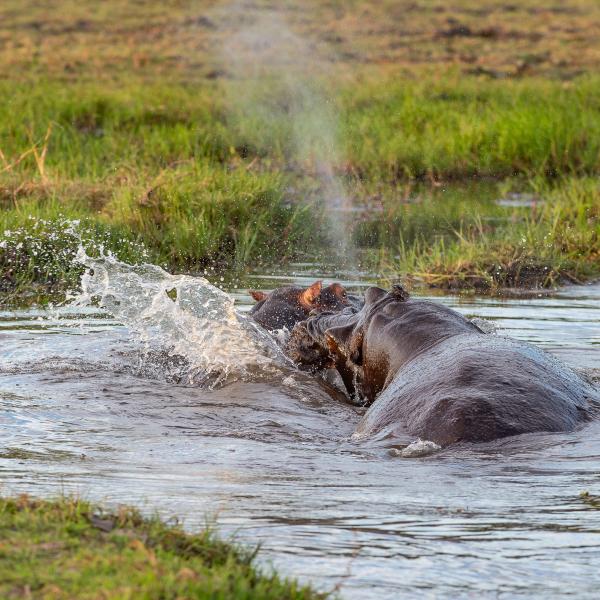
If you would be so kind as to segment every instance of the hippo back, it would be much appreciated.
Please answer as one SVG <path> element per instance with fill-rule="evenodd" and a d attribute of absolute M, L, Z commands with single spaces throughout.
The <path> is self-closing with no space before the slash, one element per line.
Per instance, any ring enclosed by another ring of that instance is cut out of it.
<path fill-rule="evenodd" d="M 570 369 L 542 350 L 510 338 L 465 333 L 445 340 L 414 358 L 397 372 L 391 382 L 375 401 L 357 428 L 354 438 L 361 439 L 384 433 L 406 433 L 444 445 L 462 441 L 481 442 L 512 435 L 538 431 L 570 431 L 589 418 L 598 401 L 597 391 Z"/>

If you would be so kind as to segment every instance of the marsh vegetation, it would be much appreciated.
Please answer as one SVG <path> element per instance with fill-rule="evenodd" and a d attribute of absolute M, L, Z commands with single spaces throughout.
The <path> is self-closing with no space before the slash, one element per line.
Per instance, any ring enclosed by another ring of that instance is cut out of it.
<path fill-rule="evenodd" d="M 168 525 L 157 517 L 145 518 L 135 509 L 126 506 L 112 512 L 79 499 L 38 500 L 25 496 L 0 499 L 0 592 L 3 598 L 104 598 L 108 599 L 184 597 L 203 598 L 274 598 L 307 599 L 325 597 L 293 582 L 261 573 L 253 566 L 255 552 L 218 539 L 208 527 L 195 534 L 186 533 L 177 525 Z"/>
<path fill-rule="evenodd" d="M 241 269 L 292 258 L 333 257 L 342 234 L 360 249 L 360 261 L 381 273 L 409 275 L 416 283 L 452 288 L 494 289 L 518 286 L 548 286 L 567 281 L 583 281 L 600 275 L 600 195 L 595 177 L 600 169 L 600 80 L 596 75 L 600 12 L 595 2 L 569 2 L 550 7 L 536 0 L 515 5 L 492 1 L 482 4 L 463 0 L 444 7 L 431 2 L 337 3 L 282 4 L 146 3 L 136 11 L 114 1 L 96 5 L 64 1 L 52 12 L 35 3 L 6 2 L 2 7 L 0 65 L 0 229 L 5 233 L 0 250 L 1 288 L 13 290 L 36 284 L 53 288 L 77 279 L 78 267 L 55 266 L 55 231 L 65 219 L 76 219 L 103 239 L 104 247 L 131 261 L 138 255 L 177 271 L 198 272 L 210 264 Z M 45 243 L 52 267 L 24 241 L 29 233 Z M 340 205 L 352 226 L 332 235 L 332 223 L 340 220 Z"/>
<path fill-rule="evenodd" d="M 175 273 L 217 273 L 242 307 L 247 286 L 266 288 L 341 272 L 355 290 L 388 277 L 423 286 L 494 293 L 513 287 L 548 287 L 600 277 L 600 4 L 594 0 L 469 0 L 233 1 L 4 0 L 0 7 L 0 304 L 25 301 L 26 309 L 4 312 L 3 405 L 7 445 L 0 455 L 8 484 L 42 493 L 66 482 L 73 487 L 173 507 L 195 520 L 224 489 L 235 526 L 246 528 L 246 540 L 276 541 L 264 556 L 284 557 L 286 570 L 335 591 L 352 578 L 356 597 L 438 588 L 442 594 L 503 592 L 561 594 L 567 584 L 587 594 L 597 575 L 592 546 L 581 545 L 584 534 L 597 535 L 597 495 L 584 495 L 574 513 L 572 489 L 594 482 L 598 470 L 588 447 L 594 433 L 559 441 L 550 471 L 545 452 L 499 447 L 497 470 L 485 452 L 480 464 L 462 462 L 459 478 L 450 460 L 431 464 L 383 461 L 379 455 L 339 451 L 357 415 L 349 405 L 308 406 L 300 383 L 286 377 L 282 388 L 254 383 L 213 390 L 183 385 L 182 360 L 156 366 L 116 317 L 76 303 L 47 310 L 31 307 L 77 287 L 85 265 L 75 259 L 82 243 L 89 261 L 112 252 L 132 277 L 117 280 L 120 305 L 148 317 L 133 298 L 164 299 L 165 288 L 178 293 L 165 272 L 151 297 L 152 281 L 136 279 L 135 263 L 149 262 Z M 20 598 L 107 597 L 315 598 L 318 593 L 254 566 L 254 551 L 222 541 L 193 521 L 194 534 L 126 508 L 109 512 L 79 499 L 45 501 L 17 496 L 0 500 L 0 596 Z M 466 312 L 501 321 L 512 335 L 547 346 L 579 367 L 596 367 L 597 285 L 527 303 L 501 299 L 445 298 Z M 196 356 L 202 344 L 184 334 L 208 329 L 182 319 L 168 332 Z M 158 302 L 148 329 L 165 321 Z M 227 345 L 216 339 L 210 359 Z"/>

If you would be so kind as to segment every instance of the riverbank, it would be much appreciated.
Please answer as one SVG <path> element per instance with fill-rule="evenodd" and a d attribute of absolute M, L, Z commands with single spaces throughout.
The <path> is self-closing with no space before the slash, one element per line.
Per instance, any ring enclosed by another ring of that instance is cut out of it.
<path fill-rule="evenodd" d="M 402 202 L 389 191 L 352 216 L 353 264 L 344 266 L 379 273 L 382 278 L 396 279 L 400 276 L 413 285 L 499 294 L 504 288 L 549 288 L 571 283 L 581 283 L 600 277 L 600 195 L 595 177 L 567 179 L 551 183 L 541 179 L 530 184 L 526 193 L 510 192 L 510 184 L 493 182 L 469 186 L 457 185 L 433 189 L 427 186 L 406 186 Z M 78 198 L 67 204 L 58 201 L 25 201 L 0 215 L 0 292 L 17 296 L 33 292 L 38 296 L 53 295 L 77 288 L 82 268 L 74 259 L 81 242 L 89 253 L 110 252 L 128 263 L 151 262 L 174 272 L 203 273 L 211 268 L 224 275 L 231 271 L 241 274 L 262 265 L 279 265 L 292 258 L 335 266 L 341 259 L 327 241 L 327 215 L 319 205 L 286 205 L 282 187 L 268 190 L 256 180 L 242 192 L 244 203 L 234 191 L 227 196 L 228 186 L 234 182 L 221 171 L 210 185 L 215 193 L 193 194 L 194 182 L 188 181 L 150 207 L 131 207 L 119 214 L 88 210 Z"/>
<path fill-rule="evenodd" d="M 116 512 L 106 511 L 85 501 L 69 498 L 50 501 L 21 496 L 15 498 L 0 498 L 0 595 L 4 598 L 43 598 L 48 600 L 66 598 L 177 598 L 302 599 L 325 598 L 307 587 L 274 575 L 266 575 L 254 566 L 256 552 L 218 539 L 210 528 L 195 534 L 185 533 L 179 526 L 168 525 L 157 518 L 145 519 L 135 509 L 123 507 Z"/>
<path fill-rule="evenodd" d="M 315 1 L 308 11 L 261 2 L 231 7 L 208 2 L 192 7 L 146 3 L 143 15 L 111 1 L 91 12 L 65 0 L 64 7 L 51 13 L 36 4 L 6 3 L 0 26 L 0 154 L 0 289 L 16 294 L 36 287 L 48 293 L 76 285 L 80 269 L 66 260 L 64 236 L 52 233 L 76 219 L 97 243 L 126 261 L 147 260 L 177 272 L 201 272 L 208 267 L 240 270 L 291 259 L 313 260 L 336 255 L 343 237 L 366 269 L 413 280 L 416 285 L 494 292 L 504 287 L 551 287 L 561 283 L 585 281 L 600 275 L 600 191 L 595 179 L 600 172 L 600 79 L 597 75 L 600 13 L 594 1 L 567 2 L 560 10 L 535 0 L 510 7 L 491 2 L 482 7 L 463 0 L 449 11 L 420 1 L 404 7 L 357 2 L 351 10 Z M 400 11 L 402 26 L 389 26 L 393 11 Z"/>

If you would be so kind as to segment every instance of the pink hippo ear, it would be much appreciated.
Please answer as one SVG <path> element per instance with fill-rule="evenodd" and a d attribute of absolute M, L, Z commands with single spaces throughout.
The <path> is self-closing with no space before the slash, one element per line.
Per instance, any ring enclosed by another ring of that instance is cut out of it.
<path fill-rule="evenodd" d="M 300 303 L 309 308 L 311 308 L 319 297 L 321 293 L 322 287 L 322 281 L 318 280 L 300 294 Z"/>
<path fill-rule="evenodd" d="M 259 302 L 266 299 L 267 298 L 267 294 L 261 291 L 249 290 L 248 291 L 249 295 L 257 302 Z"/>

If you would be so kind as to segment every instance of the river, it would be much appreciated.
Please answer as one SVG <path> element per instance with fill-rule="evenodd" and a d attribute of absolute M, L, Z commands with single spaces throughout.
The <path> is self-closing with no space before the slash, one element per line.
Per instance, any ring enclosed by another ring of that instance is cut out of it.
<path fill-rule="evenodd" d="M 259 561 L 323 590 L 338 590 L 343 598 L 486 597 L 597 597 L 600 584 L 600 513 L 581 501 L 581 491 L 600 494 L 600 422 L 572 433 L 527 435 L 486 444 L 453 447 L 424 458 L 392 458 L 385 445 L 363 446 L 348 441 L 362 410 L 338 400 L 314 380 L 295 371 L 273 349 L 241 375 L 198 377 L 200 369 L 190 370 L 190 356 L 222 353 L 236 362 L 236 336 L 206 340 L 207 317 L 194 336 L 187 335 L 194 327 L 177 313 L 165 321 L 124 326 L 123 305 L 140 291 L 133 286 L 115 300 L 113 280 L 113 312 L 86 302 L 55 308 L 13 308 L 0 310 L 0 489 L 3 494 L 26 492 L 43 497 L 73 492 L 95 501 L 132 504 L 167 517 L 176 516 L 191 530 L 213 520 L 223 535 L 263 546 Z M 600 376 L 600 284 L 566 288 L 550 295 L 508 298 L 444 295 L 435 298 L 471 317 L 494 321 L 500 333 L 535 343 L 593 377 Z M 324 275 L 309 265 L 293 265 L 281 273 L 256 274 L 229 292 L 242 312 L 250 307 L 245 285 L 265 289 L 291 282 L 306 283 Z M 344 272 L 336 278 L 357 292 L 364 288 L 373 278 Z M 167 349 L 158 347 L 169 328 L 174 329 Z M 176 343 L 182 346 L 184 357 L 171 356 Z M 183 297 L 180 280 L 171 283 Z M 260 334 L 248 344 L 261 344 Z"/>

